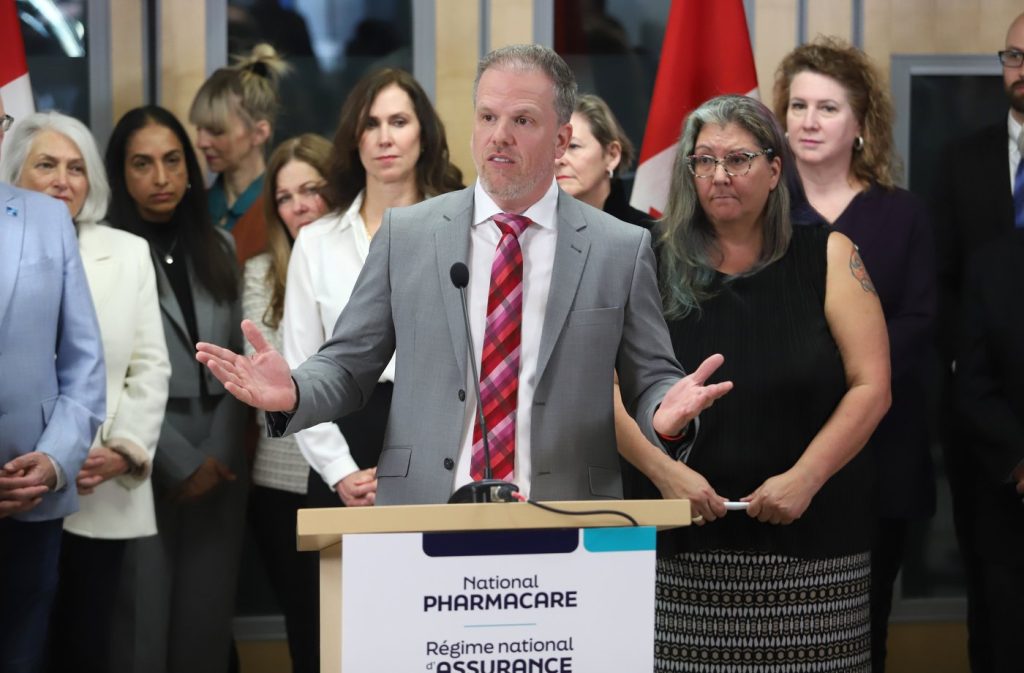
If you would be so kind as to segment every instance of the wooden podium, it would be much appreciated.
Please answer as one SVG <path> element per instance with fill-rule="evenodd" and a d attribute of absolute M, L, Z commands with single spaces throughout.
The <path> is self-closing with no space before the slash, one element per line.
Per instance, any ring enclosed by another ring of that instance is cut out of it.
<path fill-rule="evenodd" d="M 579 516 L 550 512 L 526 503 L 488 503 L 315 509 L 299 509 L 297 528 L 299 551 L 320 551 L 320 638 L 321 672 L 337 673 L 341 671 L 342 560 L 340 543 L 343 535 L 357 533 L 391 533 L 570 528 L 615 527 L 630 525 L 625 518 L 612 514 L 598 514 Z M 613 510 L 629 514 L 642 526 L 655 526 L 660 530 L 690 525 L 690 503 L 685 500 L 651 500 L 619 501 L 599 500 L 595 501 L 564 501 L 548 503 L 555 508 L 575 512 Z"/>

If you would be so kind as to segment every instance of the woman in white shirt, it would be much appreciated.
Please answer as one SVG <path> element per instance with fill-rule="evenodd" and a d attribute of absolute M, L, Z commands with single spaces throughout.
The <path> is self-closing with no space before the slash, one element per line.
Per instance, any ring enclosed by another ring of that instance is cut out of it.
<path fill-rule="evenodd" d="M 252 474 L 254 487 L 250 495 L 251 530 L 265 564 L 270 581 L 284 615 L 293 673 L 314 673 L 318 670 L 317 556 L 296 550 L 296 511 L 305 505 L 310 468 L 299 451 L 295 437 L 271 438 L 261 431 L 256 451 Z M 243 317 L 252 321 L 275 349 L 281 349 L 286 281 L 291 250 L 299 230 L 329 211 L 329 204 L 321 194 L 332 148 L 330 141 L 316 134 L 304 134 L 284 142 L 275 149 L 268 162 L 263 193 L 264 215 L 267 225 L 267 251 L 249 259 L 244 266 Z M 264 414 L 257 414 L 257 424 L 264 425 Z M 253 353 L 252 345 L 246 342 L 246 353 Z"/>
<path fill-rule="evenodd" d="M 372 72 L 361 79 L 344 103 L 333 144 L 334 150 L 324 195 L 336 208 L 330 214 L 302 229 L 294 246 L 288 272 L 285 300 L 283 352 L 290 365 L 297 366 L 316 352 L 333 331 L 336 320 L 349 300 L 355 281 L 365 262 L 371 240 L 388 208 L 412 205 L 432 196 L 462 188 L 461 172 L 450 162 L 444 127 L 422 87 L 405 71 L 390 68 Z M 298 446 L 315 471 L 310 473 L 308 500 L 310 505 L 345 506 L 373 505 L 376 486 L 375 472 L 388 415 L 395 367 L 392 359 L 364 410 L 333 423 L 322 424 L 297 433 Z"/>

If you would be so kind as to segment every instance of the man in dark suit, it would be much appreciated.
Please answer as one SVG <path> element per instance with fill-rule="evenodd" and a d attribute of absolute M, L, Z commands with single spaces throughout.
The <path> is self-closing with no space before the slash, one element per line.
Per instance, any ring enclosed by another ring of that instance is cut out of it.
<path fill-rule="evenodd" d="M 980 604 L 986 608 L 976 625 L 985 631 L 987 651 L 981 653 L 986 671 L 1011 673 L 1022 669 L 1018 641 L 1024 630 L 1024 504 L 1024 316 L 1021 310 L 1024 286 L 1024 228 L 1018 228 L 982 246 L 971 258 L 965 273 L 963 333 L 957 361 L 956 384 L 958 408 L 963 425 L 964 447 L 975 462 L 973 496 L 975 517 L 973 521 Z"/>
<path fill-rule="evenodd" d="M 554 179 L 555 163 L 569 145 L 576 84 L 569 66 L 552 50 L 535 45 L 517 45 L 493 51 L 480 63 L 475 91 L 476 110 L 472 147 L 479 177 L 476 186 L 386 214 L 350 300 L 324 348 L 293 372 L 248 324 L 245 328 L 258 353 L 251 360 L 204 343 L 198 355 L 240 400 L 266 410 L 291 412 L 271 418 L 268 427 L 294 432 L 353 411 L 362 404 L 393 354 L 398 352 L 395 388 L 383 453 L 377 468 L 378 504 L 444 503 L 455 488 L 478 478 L 479 455 L 469 358 L 478 359 L 493 459 L 514 452 L 514 461 L 498 459 L 495 477 L 512 481 L 539 500 L 622 498 L 612 404 L 613 374 L 617 371 L 624 402 L 652 443 L 692 440 L 689 424 L 701 411 L 731 388 L 731 383 L 703 384 L 723 359 L 716 355 L 685 379 L 674 358 L 661 307 L 648 231 L 623 223 L 560 192 Z M 498 290 L 513 273 L 495 273 L 500 261 L 515 258 L 504 246 L 514 234 L 506 230 L 508 219 L 525 223 L 516 235 L 522 283 L 506 296 Z M 459 295 L 449 279 L 449 268 L 464 261 L 470 270 L 467 294 L 473 339 L 467 344 Z M 491 317 L 519 303 L 522 315 L 504 322 Z M 481 340 L 515 332 L 515 347 Z M 487 379 L 485 364 L 511 356 L 493 369 L 495 377 Z M 502 399 L 489 406 L 488 391 L 502 389 Z M 513 411 L 490 423 L 491 413 L 509 407 Z M 517 381 L 518 391 L 506 393 L 505 380 Z"/>
<path fill-rule="evenodd" d="M 30 673 L 41 670 L 51 607 L 57 584 L 57 570 L 63 518 L 79 509 L 75 481 L 105 413 L 106 381 L 100 333 L 68 209 L 61 201 L 0 183 L 0 671 L 7 673 Z M 0 141 L 9 122 L 0 99 Z"/>
<path fill-rule="evenodd" d="M 944 154 L 943 167 L 934 202 L 940 295 L 939 320 L 940 352 L 948 374 L 952 372 L 957 350 L 956 343 L 962 317 L 975 299 L 965 285 L 965 268 L 970 255 L 988 242 L 1012 232 L 1015 226 L 1014 186 L 1019 180 L 1021 127 L 1024 120 L 1024 13 L 1010 24 L 1004 50 L 999 53 L 1010 109 L 1008 114 L 997 122 L 951 145 Z M 977 494 L 986 487 L 986 476 L 980 466 L 968 430 L 956 426 L 947 432 L 945 443 L 946 460 L 954 506 L 954 522 L 967 576 L 969 652 L 974 673 L 992 670 L 991 654 L 993 641 L 990 619 L 996 614 L 987 605 L 980 547 L 983 543 L 976 523 L 988 515 Z"/>

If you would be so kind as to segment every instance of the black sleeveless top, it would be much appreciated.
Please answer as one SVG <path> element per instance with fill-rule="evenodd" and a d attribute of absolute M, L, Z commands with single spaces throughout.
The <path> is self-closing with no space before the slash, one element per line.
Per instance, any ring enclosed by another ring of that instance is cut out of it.
<path fill-rule="evenodd" d="M 726 360 L 711 381 L 732 380 L 735 388 L 701 415 L 701 426 L 687 464 L 705 477 L 717 493 L 733 501 L 750 494 L 767 479 L 792 467 L 835 409 L 847 389 L 842 360 L 824 315 L 828 228 L 815 226 L 795 227 L 791 245 L 783 258 L 748 277 L 715 276 L 717 294 L 683 319 L 668 322 L 676 357 L 687 371 L 693 371 L 707 356 L 720 351 Z M 661 555 L 700 550 L 743 550 L 805 558 L 834 557 L 868 550 L 870 471 L 863 451 L 829 480 L 815 496 L 802 518 L 787 526 L 760 523 L 739 510 L 705 526 L 668 531 L 658 537 Z M 648 481 L 646 495 L 660 496 Z"/>

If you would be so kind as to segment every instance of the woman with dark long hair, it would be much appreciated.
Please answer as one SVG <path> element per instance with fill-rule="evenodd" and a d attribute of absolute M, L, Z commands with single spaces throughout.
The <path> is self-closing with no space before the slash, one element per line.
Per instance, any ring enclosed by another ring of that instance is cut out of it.
<path fill-rule="evenodd" d="M 116 125 L 107 148 L 106 161 L 112 196 L 108 215 L 111 225 L 147 239 L 156 271 L 160 307 L 172 370 L 169 397 L 153 466 L 153 480 L 158 536 L 136 542 L 128 556 L 127 597 L 131 603 L 115 641 L 116 670 L 221 673 L 227 665 L 246 503 L 248 468 L 240 440 L 247 415 L 241 405 L 194 360 L 194 344 L 200 340 L 221 340 L 241 346 L 238 273 L 231 236 L 213 226 L 209 218 L 200 169 L 185 129 L 169 111 L 153 105 L 130 110 Z"/>
<path fill-rule="evenodd" d="M 331 334 L 366 259 L 371 240 L 388 208 L 412 205 L 429 197 L 462 188 L 460 172 L 450 161 L 444 127 L 425 92 L 409 73 L 396 69 L 383 69 L 364 75 L 345 102 L 333 143 L 333 157 L 326 176 L 325 197 L 335 208 L 330 214 L 304 228 L 296 241 L 289 266 L 284 315 L 284 356 L 294 367 L 315 353 Z M 373 504 L 376 487 L 375 469 L 381 449 L 390 403 L 395 361 L 390 362 L 364 411 L 346 417 L 337 424 L 325 423 L 297 434 L 300 449 L 315 471 L 310 475 L 309 494 L 311 504 L 356 506 Z"/>

